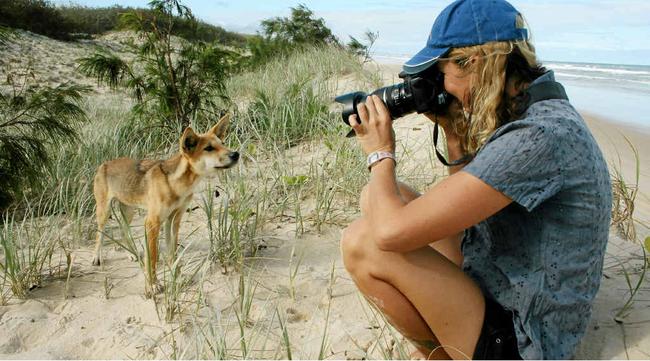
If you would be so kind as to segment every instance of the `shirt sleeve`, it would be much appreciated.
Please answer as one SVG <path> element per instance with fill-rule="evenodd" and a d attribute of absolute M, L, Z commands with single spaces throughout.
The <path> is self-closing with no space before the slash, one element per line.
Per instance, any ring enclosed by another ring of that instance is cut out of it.
<path fill-rule="evenodd" d="M 518 124 L 509 124 L 495 133 L 481 149 L 476 156 L 463 170 L 475 176 L 528 210 L 530 212 L 543 202 L 558 193 L 562 186 L 563 180 L 559 154 L 562 143 L 553 128 L 525 121 Z"/>

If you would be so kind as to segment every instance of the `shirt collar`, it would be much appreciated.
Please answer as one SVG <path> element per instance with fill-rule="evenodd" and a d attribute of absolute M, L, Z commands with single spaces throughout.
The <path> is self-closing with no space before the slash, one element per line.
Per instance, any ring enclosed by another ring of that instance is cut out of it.
<path fill-rule="evenodd" d="M 534 80 L 530 85 L 532 85 L 544 82 L 551 81 L 555 81 L 554 72 L 553 70 L 549 70 Z"/>

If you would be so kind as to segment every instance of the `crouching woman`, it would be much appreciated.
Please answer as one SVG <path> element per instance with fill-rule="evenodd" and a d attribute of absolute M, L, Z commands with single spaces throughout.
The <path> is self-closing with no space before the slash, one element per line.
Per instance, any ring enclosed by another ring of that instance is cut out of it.
<path fill-rule="evenodd" d="M 382 158 L 370 166 L 370 179 L 360 198 L 361 216 L 345 229 L 341 242 L 343 262 L 359 289 L 426 358 L 533 359 L 571 358 L 585 330 L 595 295 L 599 287 L 611 208 L 611 190 L 606 162 L 587 127 L 549 71 L 539 66 L 518 12 L 508 2 L 458 0 L 442 12 L 436 20 L 426 47 L 403 66 L 406 73 L 418 73 L 435 66 L 444 74 L 444 86 L 459 110 L 443 117 L 427 114 L 445 131 L 451 175 L 421 195 L 395 179 L 395 161 L 390 157 L 377 157 L 377 152 L 395 153 L 395 142 L 390 113 L 378 97 L 369 97 L 350 120 L 362 150 L 373 159 Z"/>

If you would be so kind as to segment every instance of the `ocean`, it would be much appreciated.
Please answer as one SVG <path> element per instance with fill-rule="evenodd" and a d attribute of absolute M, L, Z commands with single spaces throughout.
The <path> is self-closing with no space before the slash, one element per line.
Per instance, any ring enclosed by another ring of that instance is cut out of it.
<path fill-rule="evenodd" d="M 575 107 L 582 112 L 599 116 L 612 120 L 650 128 L 650 66 L 575 63 L 559 62 L 547 62 L 543 65 L 555 71 L 556 79 L 564 85 L 570 100 Z"/>
<path fill-rule="evenodd" d="M 598 116 L 613 121 L 650 129 L 650 66 L 560 62 L 548 61 L 542 64 L 555 72 L 556 80 L 563 84 L 571 102 L 580 113 Z M 380 63 L 390 63 L 399 64 L 409 59 L 408 57 L 376 55 L 375 60 Z"/>

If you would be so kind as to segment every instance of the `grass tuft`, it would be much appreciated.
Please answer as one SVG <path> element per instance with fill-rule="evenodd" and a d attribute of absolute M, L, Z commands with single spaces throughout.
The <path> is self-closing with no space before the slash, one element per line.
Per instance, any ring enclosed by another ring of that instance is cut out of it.
<path fill-rule="evenodd" d="M 621 160 L 619 154 L 619 164 L 611 167 L 612 187 L 612 196 L 613 200 L 611 224 L 616 228 L 620 236 L 626 240 L 636 242 L 637 238 L 634 215 L 636 197 L 638 193 L 638 188 L 640 173 L 640 161 L 638 151 L 627 137 L 623 137 L 634 154 L 635 164 L 635 177 L 633 183 L 629 183 L 625 180 L 621 171 Z"/>

